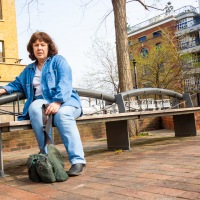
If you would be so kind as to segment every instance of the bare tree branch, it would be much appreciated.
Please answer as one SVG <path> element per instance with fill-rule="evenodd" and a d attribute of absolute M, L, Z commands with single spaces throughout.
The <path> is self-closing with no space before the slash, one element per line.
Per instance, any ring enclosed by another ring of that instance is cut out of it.
<path fill-rule="evenodd" d="M 91 47 L 88 53 L 89 57 L 93 60 L 94 66 L 92 66 L 92 69 L 88 68 L 88 72 L 86 72 L 83 76 L 81 83 L 79 85 L 82 87 L 86 87 L 89 89 L 102 90 L 106 92 L 109 91 L 114 94 L 118 92 L 119 91 L 118 70 L 116 62 L 116 55 L 114 50 L 115 48 L 109 43 L 103 41 L 98 38 L 96 38 L 93 42 Z"/>
<path fill-rule="evenodd" d="M 130 0 L 126 2 L 129 3 L 130 3 L 134 1 L 138 1 L 146 10 L 150 10 L 147 8 L 150 8 L 163 11 L 165 9 L 160 9 L 153 6 L 152 6 L 145 4 L 140 0 Z"/>
<path fill-rule="evenodd" d="M 140 0 L 130 0 L 128 1 L 127 2 L 127 3 L 134 2 L 132 1 L 137 1 L 147 10 L 148 10 L 148 6 L 145 4 Z"/>
<path fill-rule="evenodd" d="M 147 8 L 150 8 L 163 11 L 165 9 L 160 9 L 153 6 L 147 5 L 142 2 L 142 0 L 130 0 L 126 2 L 127 4 L 135 1 L 139 2 L 146 10 L 150 10 Z M 112 10 L 108 11 L 105 15 L 101 20 L 98 27 L 97 28 L 97 29 L 94 34 L 96 34 L 102 25 L 106 20 L 109 15 L 113 12 L 113 8 Z M 90 0 L 89 2 L 83 5 L 85 10 L 86 10 L 87 6 L 92 2 L 95 0 Z"/>

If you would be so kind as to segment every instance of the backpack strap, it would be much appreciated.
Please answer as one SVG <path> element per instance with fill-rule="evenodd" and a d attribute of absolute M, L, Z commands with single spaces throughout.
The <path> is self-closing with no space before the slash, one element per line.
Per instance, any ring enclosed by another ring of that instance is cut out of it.
<path fill-rule="evenodd" d="M 40 153 L 42 152 L 47 144 L 52 144 L 51 138 L 50 138 L 48 134 L 52 125 L 52 112 L 50 115 L 46 115 L 45 112 L 45 111 L 48 106 L 48 104 L 43 104 L 42 107 L 42 114 L 43 124 L 44 140 L 44 145 L 42 149 L 41 148 Z"/>

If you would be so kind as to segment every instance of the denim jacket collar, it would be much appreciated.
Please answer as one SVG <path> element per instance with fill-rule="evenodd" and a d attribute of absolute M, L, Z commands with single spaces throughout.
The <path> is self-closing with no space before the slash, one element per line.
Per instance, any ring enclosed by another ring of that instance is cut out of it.
<path fill-rule="evenodd" d="M 35 70 L 36 69 L 37 61 L 35 61 L 26 67 L 30 68 L 28 69 L 34 69 Z M 52 59 L 52 57 L 48 57 L 45 62 Z"/>

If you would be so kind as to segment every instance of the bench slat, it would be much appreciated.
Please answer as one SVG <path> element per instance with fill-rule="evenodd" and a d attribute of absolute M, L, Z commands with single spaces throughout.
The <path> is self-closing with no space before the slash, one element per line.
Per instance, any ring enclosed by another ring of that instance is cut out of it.
<path fill-rule="evenodd" d="M 150 111 L 130 112 L 124 113 L 106 114 L 87 116 L 83 116 L 77 119 L 77 124 L 82 124 L 100 122 L 105 122 L 118 121 L 136 119 L 150 117 L 170 116 L 185 114 L 188 114 L 196 112 L 200 112 L 200 107 L 195 107 L 191 108 L 186 108 L 174 109 L 160 110 Z M 0 123 L 0 127 L 2 130 L 2 132 L 6 132 L 18 130 L 24 130 L 31 129 L 30 120 L 25 120 L 21 121 L 13 121 L 2 123 Z"/>
<path fill-rule="evenodd" d="M 171 116 L 184 114 L 188 114 L 198 112 L 200 112 L 200 107 L 193 107 L 191 108 L 187 108 L 171 109 L 164 110 L 148 111 L 141 111 L 139 114 L 140 117 L 138 118 L 154 117 L 167 116 Z"/>

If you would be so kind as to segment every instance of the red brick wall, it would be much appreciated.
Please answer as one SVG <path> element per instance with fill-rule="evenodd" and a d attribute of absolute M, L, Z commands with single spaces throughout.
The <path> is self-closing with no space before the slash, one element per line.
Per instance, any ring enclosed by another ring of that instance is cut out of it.
<path fill-rule="evenodd" d="M 4 152 L 20 150 L 34 148 L 32 147 L 37 147 L 37 142 L 35 138 L 34 134 L 32 130 L 24 130 L 22 131 L 14 131 L 10 133 L 6 132 L 7 133 L 2 133 L 2 142 L 3 150 Z M 107 137 L 106 136 L 105 127 L 105 123 L 93 123 L 95 124 L 78 125 L 78 129 L 79 129 L 82 141 L 98 139 Z M 53 135 L 54 140 L 55 144 L 59 144 L 62 143 L 60 136 L 56 128 L 54 128 Z"/>
<path fill-rule="evenodd" d="M 3 142 L 2 141 L 3 150 L 4 152 L 20 150 L 34 148 L 32 147 L 37 147 L 37 142 L 35 138 L 34 134 L 32 130 L 25 130 L 21 131 L 14 131 L 10 133 L 7 132 L 2 134 L 2 138 Z M 78 129 L 79 129 L 82 141 L 87 141 L 97 139 L 106 138 L 105 124 L 103 123 L 92 123 L 94 124 L 90 124 L 78 125 Z M 148 131 L 152 130 L 156 130 L 161 128 L 161 122 L 160 118 L 149 118 L 145 119 L 142 119 L 136 122 L 139 124 L 137 124 L 138 132 Z M 55 144 L 59 144 L 62 143 L 60 136 L 56 128 L 54 128 L 53 135 L 54 140 Z"/>
<path fill-rule="evenodd" d="M 196 121 L 196 129 L 199 130 L 200 130 L 200 113 L 196 113 L 195 115 Z"/>
<path fill-rule="evenodd" d="M 2 133 L 2 143 L 3 151 L 5 152 L 9 151 L 13 151 L 27 149 L 38 146 L 37 145 L 37 144 L 33 131 L 29 130 L 25 130 L 21 131 L 17 131 Z"/>
<path fill-rule="evenodd" d="M 149 131 L 153 130 L 157 130 L 162 128 L 161 123 L 161 118 L 159 117 L 154 117 L 156 118 L 151 118 L 139 119 L 138 122 L 138 133 L 141 132 Z"/>
<path fill-rule="evenodd" d="M 162 118 L 161 122 L 162 120 L 162 126 L 163 128 L 173 130 L 174 129 L 173 118 L 172 116 L 166 116 L 164 117 L 160 117 Z"/>
<path fill-rule="evenodd" d="M 14 131 L 10 133 L 3 133 L 2 136 L 2 141 L 3 150 L 4 152 L 9 151 L 13 151 L 25 149 L 29 149 L 35 147 L 37 147 L 37 143 L 34 134 L 32 130 L 25 130 L 23 131 Z M 134 124 L 135 127 L 137 123 L 137 131 L 138 133 L 143 132 L 165 128 L 166 129 L 174 129 L 172 116 L 168 116 L 170 117 L 163 117 L 149 118 L 141 119 L 137 120 Z M 85 141 L 97 139 L 106 138 L 105 124 L 103 123 L 92 123 L 94 124 L 90 124 L 78 125 L 78 129 L 79 129 L 82 141 Z M 60 136 L 56 128 L 54 128 L 54 132 L 53 137 L 56 145 L 57 144 L 62 143 Z M 197 130 L 200 130 L 200 113 L 196 113 L 195 118 L 196 116 L 196 122 Z"/>
<path fill-rule="evenodd" d="M 172 130 L 174 129 L 173 118 L 172 116 L 165 116 L 160 118 L 162 118 L 162 127 L 166 129 L 170 129 Z M 200 130 L 200 113 L 198 112 L 199 113 L 195 113 L 196 125 L 196 129 L 199 130 Z"/>
<path fill-rule="evenodd" d="M 176 30 L 176 22 L 177 21 L 173 20 L 172 21 L 162 24 L 159 26 L 154 27 L 140 32 L 134 35 L 128 37 L 128 40 L 133 42 L 133 44 L 130 48 L 129 50 L 135 55 L 140 53 L 141 48 L 146 47 L 150 50 L 148 44 L 154 42 L 155 44 L 159 42 L 160 42 L 160 37 L 153 38 L 152 33 L 157 31 L 160 30 L 168 30 L 168 32 L 169 32 L 174 35 L 174 34 Z M 146 36 L 147 41 L 140 43 L 137 39 L 143 36 Z"/>

